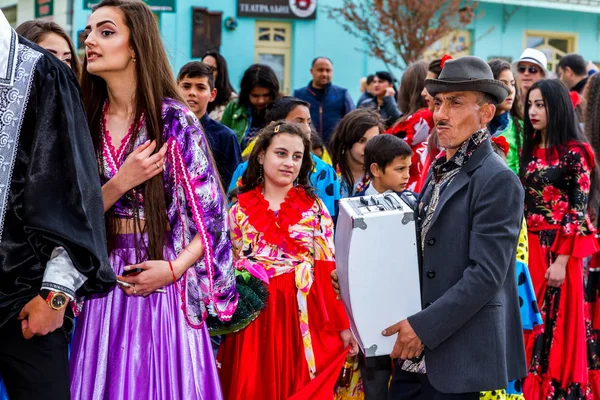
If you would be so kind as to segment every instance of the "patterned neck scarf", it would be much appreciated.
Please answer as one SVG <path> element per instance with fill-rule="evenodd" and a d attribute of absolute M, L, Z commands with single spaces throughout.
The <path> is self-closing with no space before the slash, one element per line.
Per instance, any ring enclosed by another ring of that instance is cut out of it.
<path fill-rule="evenodd" d="M 489 131 L 485 128 L 475 132 L 469 139 L 462 144 L 454 156 L 448 160 L 443 156 L 437 159 L 432 165 L 432 170 L 433 176 L 430 182 L 429 187 L 425 189 L 425 193 L 419 207 L 419 212 L 422 216 L 421 235 L 421 246 L 423 251 L 426 236 L 430 227 L 431 222 L 441 196 L 443 192 L 452 180 L 458 173 L 474 152 L 482 143 L 490 137 Z"/>

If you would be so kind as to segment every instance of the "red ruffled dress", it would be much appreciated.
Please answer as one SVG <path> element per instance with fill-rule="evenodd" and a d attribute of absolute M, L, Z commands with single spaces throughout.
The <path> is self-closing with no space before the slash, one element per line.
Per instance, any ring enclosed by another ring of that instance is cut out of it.
<path fill-rule="evenodd" d="M 594 228 L 587 213 L 587 205 L 591 182 L 589 173 L 594 167 L 594 155 L 589 145 L 571 141 L 563 150 L 535 148 L 532 159 L 527 165 L 522 177 L 525 193 L 525 213 L 529 237 L 529 268 L 538 303 L 541 307 L 543 322 L 531 331 L 524 331 L 529 373 L 522 387 L 526 400 L 568 399 L 600 399 L 600 378 L 596 356 L 593 350 L 594 338 L 592 334 L 589 313 L 584 302 L 583 269 L 582 259 L 598 251 Z M 569 255 L 565 280 L 560 288 L 548 288 L 545 274 L 558 255 Z"/>
<path fill-rule="evenodd" d="M 411 115 L 406 119 L 392 126 L 386 133 L 395 135 L 405 140 L 411 147 L 413 151 L 412 162 L 410 169 L 410 176 L 407 188 L 412 191 L 416 191 L 419 179 L 423 175 L 427 174 L 429 165 L 431 164 L 431 156 L 428 160 L 427 147 L 427 140 L 434 125 L 432 112 L 427 108 L 423 108 Z"/>
<path fill-rule="evenodd" d="M 238 201 L 230 210 L 231 233 L 237 268 L 248 272 L 267 283 L 269 294 L 264 311 L 249 326 L 238 332 L 225 336 L 217 357 L 223 394 L 226 400 L 258 399 L 263 400 L 333 400 L 335 385 L 346 356 L 339 332 L 349 328 L 349 321 L 341 301 L 337 300 L 331 284 L 330 274 L 335 267 L 333 248 L 333 222 L 322 202 L 309 197 L 303 189 L 292 188 L 278 213 L 272 212 L 259 187 L 238 196 Z"/>

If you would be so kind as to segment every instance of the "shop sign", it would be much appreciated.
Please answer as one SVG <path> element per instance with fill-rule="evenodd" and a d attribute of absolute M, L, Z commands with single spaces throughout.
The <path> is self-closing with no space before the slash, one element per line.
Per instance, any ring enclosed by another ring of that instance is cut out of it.
<path fill-rule="evenodd" d="M 238 17 L 270 18 L 283 19 L 316 19 L 317 0 L 238 0 Z"/>
<path fill-rule="evenodd" d="M 53 0 L 35 0 L 35 12 L 34 14 L 36 19 L 39 18 L 49 17 L 53 15 Z"/>

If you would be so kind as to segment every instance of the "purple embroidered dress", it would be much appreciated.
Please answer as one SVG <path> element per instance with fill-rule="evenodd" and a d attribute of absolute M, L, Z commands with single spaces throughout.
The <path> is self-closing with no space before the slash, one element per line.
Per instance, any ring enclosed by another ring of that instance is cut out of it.
<path fill-rule="evenodd" d="M 237 303 L 231 245 L 228 234 L 227 210 L 214 166 L 210 161 L 206 139 L 197 120 L 189 110 L 174 100 L 164 99 L 162 115 L 164 125 L 163 140 L 169 144 L 165 162 L 164 183 L 170 227 L 164 249 L 164 260 L 174 260 L 197 234 L 201 236 L 205 249 L 204 256 L 180 278 L 177 285 L 171 284 L 165 287 L 167 293 L 154 293 L 147 297 L 127 297 L 118 286 L 107 294 L 86 300 L 78 320 L 72 346 L 70 366 L 72 399 L 90 400 L 95 399 L 223 399 L 209 337 L 204 321 L 210 308 L 221 320 L 230 320 Z M 113 177 L 127 156 L 129 133 L 118 150 L 114 149 L 105 130 L 101 142 L 104 162 L 103 184 Z M 131 235 L 117 235 L 115 248 L 110 255 L 112 267 L 119 276 L 124 267 L 136 263 L 135 238 Z M 143 205 L 134 211 L 132 198 L 124 196 L 115 204 L 116 216 L 130 219 L 134 212 L 139 213 L 141 219 L 153 218 L 144 214 Z M 143 122 L 134 148 L 145 142 L 147 134 Z M 135 193 L 142 204 L 141 194 Z M 146 240 L 140 235 L 138 240 Z"/>

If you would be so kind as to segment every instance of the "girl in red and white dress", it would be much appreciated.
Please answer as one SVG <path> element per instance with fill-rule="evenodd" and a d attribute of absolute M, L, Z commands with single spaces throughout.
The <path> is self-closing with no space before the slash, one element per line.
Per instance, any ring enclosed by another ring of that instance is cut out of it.
<path fill-rule="evenodd" d="M 334 267 L 333 222 L 325 206 L 314 194 L 309 182 L 309 174 L 313 169 L 310 141 L 297 124 L 278 122 L 268 126 L 260 133 L 243 176 L 237 203 L 232 206 L 229 213 L 236 268 L 241 274 L 261 280 L 269 288 L 266 305 L 257 318 L 242 330 L 226 336 L 219 350 L 218 357 L 223 394 L 226 400 L 258 399 L 265 400 L 333 400 L 334 387 L 349 347 L 352 354 L 358 353 L 357 345 L 349 330 L 349 321 L 341 301 L 337 299 L 329 279 Z"/>

